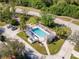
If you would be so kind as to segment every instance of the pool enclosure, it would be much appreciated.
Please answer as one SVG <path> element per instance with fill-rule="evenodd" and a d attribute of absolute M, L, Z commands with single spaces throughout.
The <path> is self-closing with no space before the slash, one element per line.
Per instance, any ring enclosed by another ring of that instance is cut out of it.
<path fill-rule="evenodd" d="M 44 42 L 48 40 L 51 41 L 55 38 L 56 34 L 55 32 L 51 32 L 51 31 L 44 27 L 42 26 L 44 25 L 39 26 L 41 25 L 37 25 L 35 26 L 31 27 L 33 26 L 28 26 L 26 30 L 27 35 L 29 36 L 29 40 L 32 42 L 37 42 L 35 41 Z"/>

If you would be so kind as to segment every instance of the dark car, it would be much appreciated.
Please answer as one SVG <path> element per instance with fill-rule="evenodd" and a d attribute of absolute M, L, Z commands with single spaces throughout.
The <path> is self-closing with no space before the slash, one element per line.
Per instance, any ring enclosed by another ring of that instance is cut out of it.
<path fill-rule="evenodd" d="M 14 26 L 10 29 L 12 29 L 12 31 L 17 30 L 17 28 L 18 27 Z"/>

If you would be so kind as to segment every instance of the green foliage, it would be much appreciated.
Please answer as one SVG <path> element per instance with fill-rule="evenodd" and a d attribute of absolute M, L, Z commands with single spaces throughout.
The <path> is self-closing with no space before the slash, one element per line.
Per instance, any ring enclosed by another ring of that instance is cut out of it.
<path fill-rule="evenodd" d="M 38 23 L 38 19 L 37 19 L 34 17 L 30 17 L 28 21 L 26 22 L 29 24 L 37 24 Z"/>
<path fill-rule="evenodd" d="M 6 37 L 2 35 L 0 35 L 0 41 L 5 42 Z"/>
<path fill-rule="evenodd" d="M 20 29 L 23 30 L 26 28 L 26 22 L 25 17 L 26 16 L 22 15 L 20 17 Z"/>
<path fill-rule="evenodd" d="M 79 18 L 79 0 L 5 0 L 0 2 L 5 2 L 9 4 L 10 8 L 11 6 L 13 11 L 16 4 L 17 5 L 27 6 L 40 9 L 44 11 L 46 11 L 47 9 L 47 11 L 56 15 L 71 16 L 69 17 Z M 8 11 L 7 13 L 9 14 Z M 3 12 L 3 14 L 4 14 L 4 13 Z"/>
<path fill-rule="evenodd" d="M 16 59 L 19 58 L 19 59 L 24 56 L 22 55 L 24 50 L 26 50 L 23 48 L 25 48 L 24 44 L 20 42 L 15 39 L 14 40 L 12 39 L 7 39 L 6 43 L 8 44 L 3 43 L 1 44 L 0 45 L 1 49 L 0 50 L 0 56 L 3 57 L 8 57 L 12 58 L 10 57 L 15 56 Z M 14 41 L 11 41 L 12 40 Z"/>
<path fill-rule="evenodd" d="M 4 5 L 0 6 L 0 21 L 4 21 L 4 22 L 8 23 L 11 18 L 12 14 L 10 11 L 10 6 L 3 4 Z"/>
<path fill-rule="evenodd" d="M 13 19 L 11 19 L 11 25 L 18 26 L 19 24 L 19 22 L 17 20 Z"/>
<path fill-rule="evenodd" d="M 51 16 L 53 15 L 49 15 L 45 12 L 46 13 L 43 13 L 41 18 L 39 19 L 41 19 L 40 22 L 46 26 L 50 26 L 54 24 L 54 20 L 53 22 L 54 18 L 54 17 Z"/>

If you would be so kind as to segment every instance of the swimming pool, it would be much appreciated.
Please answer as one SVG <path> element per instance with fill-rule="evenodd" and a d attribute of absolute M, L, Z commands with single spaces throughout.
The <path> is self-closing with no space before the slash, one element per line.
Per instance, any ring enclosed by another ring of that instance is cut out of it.
<path fill-rule="evenodd" d="M 46 36 L 46 33 L 44 31 L 37 27 L 37 28 L 32 29 L 33 32 L 38 36 L 42 38 Z"/>

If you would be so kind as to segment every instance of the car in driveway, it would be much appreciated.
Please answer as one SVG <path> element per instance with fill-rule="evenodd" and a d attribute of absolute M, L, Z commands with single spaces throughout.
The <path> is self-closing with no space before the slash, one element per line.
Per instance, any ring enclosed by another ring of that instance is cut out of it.
<path fill-rule="evenodd" d="M 17 26 L 12 26 L 11 30 L 13 31 L 17 30 Z"/>
<path fill-rule="evenodd" d="M 7 26 L 7 28 L 13 30 L 11 31 L 17 30 L 17 26 L 14 26 L 10 24 L 10 25 Z"/>

